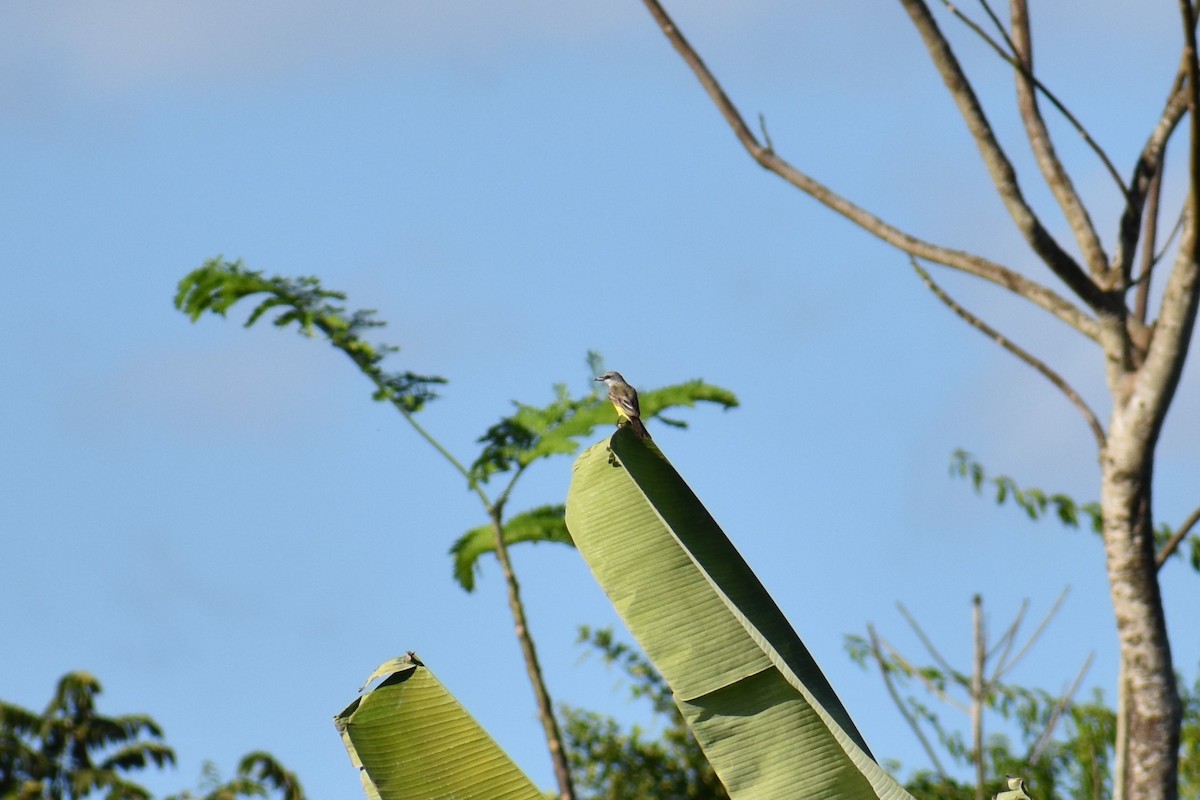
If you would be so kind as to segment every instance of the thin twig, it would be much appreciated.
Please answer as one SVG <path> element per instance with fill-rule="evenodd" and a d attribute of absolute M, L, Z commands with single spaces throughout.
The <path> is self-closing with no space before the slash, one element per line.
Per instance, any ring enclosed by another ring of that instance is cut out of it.
<path fill-rule="evenodd" d="M 928 756 L 939 776 L 944 779 L 947 775 L 934 749 L 923 733 L 917 721 L 903 702 L 891 678 L 889 670 L 885 664 L 884 656 L 880 647 L 879 639 L 873 626 L 869 623 L 867 627 L 871 643 L 872 651 L 880 667 L 881 674 L 890 697 L 905 720 L 913 731 Z"/>
<path fill-rule="evenodd" d="M 1026 763 L 1036 763 L 1041 756 L 1041 752 L 1051 739 L 1055 728 L 1063 712 L 1071 705 L 1072 699 L 1078 690 L 1084 677 L 1088 671 L 1095 655 L 1094 650 L 1086 658 L 1072 685 L 1057 701 L 1045 728 L 1028 752 Z"/>
<path fill-rule="evenodd" d="M 897 603 L 897 608 L 904 617 L 933 658 L 947 674 L 953 674 L 955 671 L 936 649 L 928 637 L 912 615 L 902 603 Z"/>
<path fill-rule="evenodd" d="M 996 655 L 996 650 L 1002 649 L 998 659 L 999 663 L 1005 662 L 1014 645 L 1021 625 L 1029 607 L 1029 600 L 1025 597 L 1013 621 L 1003 635 L 999 637 L 992 651 L 988 655 L 989 660 Z"/>
<path fill-rule="evenodd" d="M 944 292 L 933 280 L 927 271 L 920 266 L 916 259 L 910 256 L 911 265 L 931 291 L 959 317 L 1007 350 L 1041 374 L 1063 393 L 1082 415 L 1090 428 L 1101 452 L 1105 446 L 1106 438 L 1103 428 L 1095 414 L 1081 397 L 1063 378 L 1041 361 L 1008 339 L 993 328 L 966 310 Z"/>
<path fill-rule="evenodd" d="M 760 112 L 759 115 L 759 121 L 762 138 L 768 152 L 773 152 L 774 146 L 768 131 L 764 114 Z"/>
<path fill-rule="evenodd" d="M 1156 557 L 1156 568 L 1160 570 L 1193 528 L 1200 520 L 1200 507 L 1198 507 L 1184 522 L 1166 542 Z"/>
<path fill-rule="evenodd" d="M 993 24 L 998 33 L 1003 37 L 1008 47 L 1008 53 L 1012 54 L 1016 52 L 1016 48 L 1012 40 L 996 12 L 992 8 L 990 4 L 987 0 L 979 0 L 979 3 Z M 960 17 L 970 25 L 972 24 L 964 17 Z M 979 32 L 982 36 L 982 31 Z"/>
<path fill-rule="evenodd" d="M 1175 238 L 1179 236 L 1182 230 L 1185 218 L 1186 211 L 1186 207 L 1181 209 L 1169 234 L 1161 249 L 1155 254 L 1155 261 L 1157 262 L 1164 258 L 1167 252 L 1174 242 Z"/>
<path fill-rule="evenodd" d="M 934 682 L 922 671 L 918 669 L 885 640 L 880 639 L 881 643 L 887 650 L 894 662 L 907 674 L 921 682 L 930 693 L 940 700 L 950 705 L 964 713 L 968 713 L 968 707 L 948 694 L 945 690 Z M 951 675 L 956 681 L 960 677 L 959 673 L 951 671 Z"/>
<path fill-rule="evenodd" d="M 1011 662 L 1001 662 L 997 664 L 992 680 L 999 681 L 1003 675 L 1016 666 L 1024 656 L 1036 642 L 1057 613 L 1069 592 L 1069 587 L 1065 587 L 1050 609 L 1026 642 L 1013 658 Z"/>
<path fill-rule="evenodd" d="M 1155 174 L 1162 171 L 1168 141 L 1188 108 L 1188 94 L 1185 89 L 1187 74 L 1187 59 L 1183 58 L 1174 78 L 1163 111 L 1147 139 L 1135 164 L 1124 209 L 1118 227 L 1118 236 L 1113 257 L 1113 268 L 1123 274 L 1127 283 L 1131 278 L 1137 241 L 1141 231 L 1144 208 L 1151 181 Z"/>

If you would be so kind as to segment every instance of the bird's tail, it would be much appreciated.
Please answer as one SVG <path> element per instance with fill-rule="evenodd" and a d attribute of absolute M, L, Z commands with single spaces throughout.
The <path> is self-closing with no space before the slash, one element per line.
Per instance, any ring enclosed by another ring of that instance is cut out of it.
<path fill-rule="evenodd" d="M 647 439 L 651 438 L 650 434 L 642 421 L 637 417 L 629 417 L 629 423 L 634 432 L 639 436 Z"/>

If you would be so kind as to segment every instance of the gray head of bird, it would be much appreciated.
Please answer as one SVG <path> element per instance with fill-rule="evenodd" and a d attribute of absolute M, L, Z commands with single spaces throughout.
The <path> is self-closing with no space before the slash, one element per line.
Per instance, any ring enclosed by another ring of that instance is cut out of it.
<path fill-rule="evenodd" d="M 620 373 L 613 371 L 608 371 L 601 375 L 596 377 L 595 380 L 604 382 L 610 386 L 614 383 L 625 383 L 624 379 Z"/>

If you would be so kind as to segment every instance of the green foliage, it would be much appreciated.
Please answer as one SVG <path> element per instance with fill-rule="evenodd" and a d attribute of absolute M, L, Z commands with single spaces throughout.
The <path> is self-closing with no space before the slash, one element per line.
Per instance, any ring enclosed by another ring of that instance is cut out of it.
<path fill-rule="evenodd" d="M 344 301 L 345 293 L 323 289 L 317 277 L 288 278 L 279 276 L 267 278 L 260 272 L 246 270 L 241 261 L 227 262 L 218 257 L 207 261 L 180 281 L 174 305 L 196 322 L 206 311 L 225 316 L 230 308 L 245 297 L 267 295 L 252 311 L 244 326 L 250 327 L 269 312 L 280 311 L 271 322 L 281 328 L 295 323 L 302 334 L 311 338 L 318 330 L 335 347 L 345 353 L 375 385 L 374 399 L 390 402 L 405 414 L 415 413 L 436 396 L 432 386 L 447 383 L 442 377 L 420 375 L 410 372 L 386 372 L 381 365 L 387 355 L 398 350 L 395 346 L 370 344 L 361 337 L 365 331 L 387 324 L 374 318 L 374 310 L 357 310 L 347 315 L 345 308 L 329 301 Z"/>
<path fill-rule="evenodd" d="M 295 774 L 288 770 L 267 752 L 256 751 L 243 756 L 238 765 L 236 775 L 228 780 L 224 780 L 215 764 L 209 761 L 204 761 L 198 791 L 187 790 L 177 795 L 170 795 L 164 800 L 234 800 L 238 798 L 267 797 L 276 792 L 281 800 L 305 800 L 305 794 Z"/>
<path fill-rule="evenodd" d="M 1025 512 L 1031 520 L 1039 520 L 1051 511 L 1066 528 L 1078 529 L 1082 519 L 1086 519 L 1091 531 L 1097 534 L 1102 533 L 1102 518 L 1099 503 L 1078 504 L 1071 496 L 1060 493 L 1049 494 L 1036 487 L 1021 489 L 1011 477 L 1003 476 L 989 477 L 982 465 L 973 460 L 969 452 L 960 449 L 953 452 L 950 470 L 952 475 L 969 479 L 977 493 L 982 493 L 985 484 L 991 484 L 994 488 L 996 504 L 1003 505 L 1010 500 Z"/>
<path fill-rule="evenodd" d="M 148 800 L 151 796 L 147 789 L 125 778 L 123 773 L 170 765 L 175 763 L 174 751 L 162 742 L 163 734 L 158 725 L 147 715 L 126 715 L 110 718 L 97 715 L 95 699 L 103 691 L 98 681 L 87 672 L 71 672 L 59 680 L 55 695 L 41 715 L 0 700 L 0 800 L 72 800 L 94 795 L 113 800 Z M 266 752 L 249 753 L 239 764 L 237 778 L 223 783 L 214 765 L 205 762 L 201 793 L 183 792 L 165 800 L 234 800 L 238 797 L 265 796 L 275 790 L 282 800 L 306 800 L 298 779 Z"/>
<path fill-rule="evenodd" d="M 959 449 L 952 454 L 950 469 L 951 475 L 969 480 L 977 493 L 982 493 L 986 484 L 992 485 L 996 503 L 1002 505 L 1010 501 L 1025 512 L 1031 520 L 1039 520 L 1052 513 L 1065 528 L 1078 529 L 1085 520 L 1090 531 L 1100 536 L 1103 529 L 1103 520 L 1099 504 L 1095 502 L 1080 504 L 1064 493 L 1048 493 L 1036 487 L 1022 488 L 1009 476 L 988 476 L 984 467 L 973 459 L 969 452 Z M 1200 535 L 1192 533 L 1186 537 L 1190 550 L 1189 562 L 1194 570 L 1200 573 Z M 1156 547 L 1160 551 L 1176 532 L 1168 525 L 1160 524 L 1154 531 Z M 1180 549 L 1174 548 L 1171 555 L 1180 555 Z"/>
<path fill-rule="evenodd" d="M 271 322 L 279 328 L 293 324 L 307 337 L 320 332 L 335 347 L 343 351 L 375 385 L 374 399 L 392 403 L 416 427 L 412 414 L 436 396 L 432 386 L 446 383 L 444 378 L 404 372 L 384 372 L 381 362 L 398 347 L 370 344 L 362 338 L 367 330 L 385 325 L 369 309 L 348 313 L 339 303 L 347 298 L 345 293 L 324 289 L 316 277 L 266 277 L 260 272 L 247 270 L 241 261 L 229 262 L 218 257 L 205 262 L 180 281 L 174 305 L 196 322 L 206 311 L 223 316 L 243 298 L 264 295 L 245 323 L 247 328 L 269 313 L 278 312 Z M 493 521 L 501 520 L 508 495 L 524 470 L 539 459 L 577 452 L 581 440 L 592 435 L 597 426 L 615 423 L 615 412 L 595 387 L 579 397 L 572 397 L 565 384 L 555 385 L 553 401 L 542 407 L 515 402 L 515 411 L 492 425 L 478 441 L 483 447 L 471 466 L 464 467 L 430 435 L 418 426 L 420 434 L 454 466 L 480 496 Z M 697 379 L 640 393 L 644 419 L 655 417 L 675 427 L 687 427 L 682 421 L 662 417 L 663 411 L 707 401 L 728 409 L 739 404 L 733 392 Z M 543 506 L 521 514 L 503 525 L 506 542 L 571 542 L 562 522 L 562 507 Z M 455 578 L 468 591 L 473 589 L 479 555 L 495 551 L 494 528 L 490 525 L 469 530 L 451 547 Z M 499 474 L 507 474 L 510 480 L 494 500 L 483 494 L 480 487 Z M 603 372 L 602 358 L 593 351 L 587 357 L 590 374 Z"/>
<path fill-rule="evenodd" d="M 671 385 L 658 389 L 639 391 L 639 401 L 643 420 L 654 418 L 674 427 L 686 428 L 687 424 L 682 421 L 662 416 L 662 412 L 673 408 L 686 407 L 693 407 L 700 402 L 716 404 L 727 410 L 738 406 L 738 401 L 734 393 L 720 387 L 708 384 L 698 378 L 678 384 Z M 611 404 L 604 403 L 611 415 L 608 419 L 615 420 L 615 411 L 611 408 Z"/>
<path fill-rule="evenodd" d="M 150 717 L 144 715 L 102 716 L 96 712 L 96 697 L 103 691 L 100 684 L 90 673 L 80 671 L 67 674 L 59 680 L 53 697 L 41 715 L 0 700 L 0 798 L 45 798 L 49 800 L 75 800 L 95 793 L 111 800 L 146 800 L 150 795 L 145 788 L 126 779 L 124 773 L 153 766 L 161 768 L 176 761 L 173 751 L 162 742 L 162 731 Z"/>
<path fill-rule="evenodd" d="M 564 383 L 555 385 L 555 400 L 541 408 L 518 403 L 516 412 L 491 427 L 478 441 L 485 445 L 471 469 L 472 478 L 485 483 L 491 475 L 525 467 L 540 458 L 576 452 L 582 439 L 591 436 L 597 426 L 616 423 L 616 415 L 612 405 L 594 391 L 573 399 Z M 680 407 L 692 407 L 701 402 L 713 403 L 727 410 L 738 405 L 737 397 L 728 390 L 696 379 L 682 383 L 638 392 L 643 420 L 656 418 L 674 427 L 687 428 L 686 422 L 663 417 L 661 412 Z M 596 357 L 592 352 L 589 363 Z"/>
<path fill-rule="evenodd" d="M 508 546 L 521 542 L 554 542 L 574 546 L 566 527 L 564 519 L 565 508 L 562 504 L 541 506 L 516 515 L 503 524 L 504 542 Z M 479 569 L 478 560 L 483 554 L 495 552 L 495 532 L 491 524 L 473 528 L 461 536 L 450 549 L 454 564 L 454 577 L 463 589 L 471 593 L 475 587 L 475 577 Z"/>
<path fill-rule="evenodd" d="M 610 629 L 596 630 L 580 627 L 579 641 L 590 645 L 600 652 L 607 664 L 615 664 L 630 681 L 631 697 L 647 700 L 661 723 L 662 735 L 653 739 L 636 725 L 625 733 L 614 719 L 595 713 L 563 706 L 562 713 L 573 778 L 581 796 L 595 800 L 632 800 L 644 798 L 707 800 L 725 800 L 728 795 L 684 721 L 664 680 L 644 656 L 633 647 L 616 641 Z"/>
<path fill-rule="evenodd" d="M 1005 774 L 1019 774 L 1027 779 L 1034 798 L 1069 798 L 1073 800 L 1106 800 L 1110 799 L 1116 730 L 1115 712 L 1107 706 L 1098 688 L 1088 700 L 1061 704 L 1061 700 L 1042 690 L 997 683 L 995 692 L 987 697 L 986 707 L 1010 723 L 1018 737 L 1016 742 L 1001 733 L 989 736 L 984 751 L 984 763 L 989 785 L 1000 785 Z M 1180 693 L 1184 708 L 1180 769 L 1180 798 L 1200 800 L 1200 677 L 1190 688 L 1180 680 Z M 915 667 L 894 656 L 879 664 L 901 688 L 918 684 L 928 692 L 943 696 L 943 689 L 964 688 L 970 677 L 946 673 L 935 667 Z M 965 772 L 970 766 L 970 749 L 959 732 L 948 728 L 930 708 L 911 694 L 904 694 L 905 708 L 932 731 L 950 761 Z M 974 783 L 958 780 L 947 771 L 917 769 L 906 780 L 904 787 L 916 797 L 967 800 L 974 797 Z M 861 637 L 847 636 L 846 647 L 853 660 L 865 667 L 874 662 L 869 642 Z M 891 761 L 888 769 L 899 774 L 902 765 Z M 1051 736 L 1045 735 L 1057 716 Z M 935 676 L 932 684 L 922 677 Z"/>
<path fill-rule="evenodd" d="M 571 398 L 566 385 L 558 384 L 554 387 L 555 399 L 543 408 L 514 402 L 517 410 L 491 427 L 477 441 L 484 445 L 480 454 L 471 467 L 472 480 L 485 483 L 492 475 L 525 468 L 538 459 L 560 454 L 570 454 L 578 449 L 580 438 L 588 435 L 610 415 L 604 415 L 604 405 L 591 393 L 579 398 Z"/>

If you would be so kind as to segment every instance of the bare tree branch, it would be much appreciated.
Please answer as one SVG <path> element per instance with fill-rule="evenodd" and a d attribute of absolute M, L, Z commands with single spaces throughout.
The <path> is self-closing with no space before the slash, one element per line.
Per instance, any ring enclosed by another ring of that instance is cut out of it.
<path fill-rule="evenodd" d="M 657 0 L 642 0 L 675 49 L 693 72 L 741 144 L 757 163 L 878 238 L 910 255 L 962 271 L 990 281 L 1023 297 L 1093 340 L 1099 340 L 1099 327 L 1095 319 L 1052 290 L 1008 268 L 977 255 L 932 244 L 892 226 L 823 185 L 778 156 L 772 147 L 761 144 L 714 76 Z"/>
<path fill-rule="evenodd" d="M 948 10 L 965 24 L 990 46 L 1002 59 L 1016 70 L 1036 88 L 1077 132 L 1086 145 L 1090 148 L 1103 164 L 1124 197 L 1128 190 L 1116 166 L 1075 115 L 1059 100 L 1057 96 L 1028 69 L 1013 56 L 1016 49 L 1006 30 L 986 0 L 980 0 L 981 4 L 1008 46 L 1008 51 L 1003 47 L 976 23 L 964 14 L 948 0 L 941 0 Z"/>
<path fill-rule="evenodd" d="M 1018 632 L 1029 606 L 1029 598 L 1024 598 L 1019 609 L 1012 622 L 1006 630 L 997 640 L 991 651 L 987 655 L 988 660 L 997 655 L 997 650 L 1001 651 L 999 655 L 999 663 L 1004 663 L 1007 659 L 1015 642 Z"/>
<path fill-rule="evenodd" d="M 1069 254 L 1054 240 L 1022 195 L 1013 166 L 995 136 L 979 101 L 951 48 L 923 0 L 900 0 L 909 14 L 971 134 L 1001 198 L 1020 232 L 1033 250 L 1064 283 L 1093 310 L 1111 314 L 1117 313 L 1121 298 L 1104 291 L 1093 282 Z"/>
<path fill-rule="evenodd" d="M 995 682 L 1000 680 L 1002 676 L 1017 665 L 1024 656 L 1040 637 L 1059 610 L 1069 591 L 1069 587 L 1063 590 L 1034 632 L 1030 636 L 1026 643 L 1013 658 L 1011 662 L 997 664 L 990 681 Z"/>
<path fill-rule="evenodd" d="M 944 779 L 947 775 L 934 749 L 923 733 L 917 721 L 912 715 L 903 701 L 891 678 L 890 672 L 885 664 L 884 655 L 880 646 L 880 641 L 873 626 L 868 624 L 867 628 L 871 643 L 872 651 L 879 666 L 887 690 L 896 707 L 912 730 L 928 756 L 939 776 Z"/>
<path fill-rule="evenodd" d="M 1012 25 L 1012 39 L 1015 55 L 1021 65 L 1016 74 L 1017 105 L 1037 164 L 1047 184 L 1057 200 L 1082 252 L 1084 262 L 1096 280 L 1102 280 L 1108 267 L 1107 258 L 1095 227 L 1056 151 L 1038 105 L 1036 89 L 1033 78 L 1033 52 L 1028 10 L 1026 0 L 1009 0 Z"/>
<path fill-rule="evenodd" d="M 1198 507 L 1184 522 L 1166 542 L 1156 557 L 1156 568 L 1160 570 L 1186 537 L 1190 531 L 1200 520 L 1200 507 Z"/>
<path fill-rule="evenodd" d="M 1041 752 L 1052 739 L 1053 732 L 1064 711 L 1071 705 L 1072 699 L 1078 690 L 1094 658 L 1095 653 L 1091 652 L 1086 658 L 1073 683 L 1057 701 L 1045 728 L 1031 747 L 1026 758 L 1026 763 L 1034 763 L 1041 757 Z"/>
<path fill-rule="evenodd" d="M 1099 447 L 1103 449 L 1106 439 L 1103 427 L 1095 414 L 1083 399 L 1060 375 L 1034 356 L 962 307 L 935 283 L 927 271 L 920 266 L 916 259 L 910 257 L 911 264 L 930 290 L 959 317 L 1007 350 L 1041 374 L 1063 393 L 1081 414 L 1088 425 Z"/>
<path fill-rule="evenodd" d="M 1189 0 L 1179 0 L 1185 37 L 1184 60 L 1187 80 L 1184 87 L 1189 111 L 1188 174 L 1188 195 L 1183 235 L 1173 268 L 1167 280 L 1158 315 L 1142 367 L 1138 371 L 1127 400 L 1139 418 L 1137 422 L 1156 439 L 1178 384 L 1195 324 L 1200 292 L 1200 65 L 1197 61 L 1196 15 Z"/>
<path fill-rule="evenodd" d="M 885 640 L 880 639 L 881 643 L 887 650 L 896 665 L 907 674 L 915 678 L 923 684 L 928 691 L 940 700 L 950 705 L 964 713 L 968 713 L 968 707 L 948 694 L 922 671 L 918 669 Z M 948 674 L 955 678 L 959 677 L 959 673 L 950 670 Z"/>
<path fill-rule="evenodd" d="M 998 15 L 992 8 L 988 0 L 979 0 L 979 4 L 984 10 L 990 20 L 997 31 L 1004 39 L 1009 49 L 1004 54 L 1010 56 L 1016 52 L 1016 48 L 1004 25 L 1001 21 Z M 952 8 L 956 15 L 965 21 L 966 17 L 958 13 L 957 10 Z M 1014 62 L 1009 62 L 1019 69 L 1019 65 Z M 982 36 L 981 28 L 980 32 Z"/>
<path fill-rule="evenodd" d="M 1146 323 L 1151 279 L 1154 268 L 1157 263 L 1156 252 L 1158 236 L 1158 226 L 1159 206 L 1161 198 L 1163 166 L 1161 163 L 1159 168 L 1154 174 L 1149 185 L 1145 213 L 1144 232 L 1142 236 L 1142 267 L 1137 282 L 1137 290 L 1133 310 L 1133 316 L 1142 323 Z"/>
<path fill-rule="evenodd" d="M 1188 108 L 1188 94 L 1185 90 L 1187 71 L 1187 64 L 1185 58 L 1176 74 L 1163 111 L 1150 134 L 1136 162 L 1127 195 L 1126 206 L 1120 221 L 1117 245 L 1114 251 L 1112 266 L 1114 272 L 1125 276 L 1126 282 L 1130 279 L 1137 242 L 1142 226 L 1142 216 L 1147 195 L 1154 176 L 1162 171 L 1167 143 Z"/>
<path fill-rule="evenodd" d="M 955 670 L 951 666 L 941 655 L 912 615 L 902 603 L 897 603 L 897 608 L 929 652 L 934 659 L 947 674 L 954 674 Z"/>

